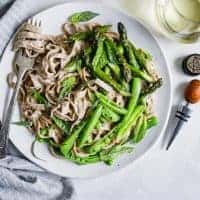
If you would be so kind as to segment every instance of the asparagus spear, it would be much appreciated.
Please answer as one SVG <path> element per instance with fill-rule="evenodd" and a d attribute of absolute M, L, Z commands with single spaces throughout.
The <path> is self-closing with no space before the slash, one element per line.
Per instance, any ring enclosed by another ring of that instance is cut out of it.
<path fill-rule="evenodd" d="M 135 57 L 134 52 L 131 45 L 130 44 L 129 40 L 128 42 L 127 31 L 124 25 L 120 22 L 118 24 L 118 31 L 120 35 L 120 40 L 122 45 L 123 45 L 125 52 L 125 54 L 128 60 L 128 63 L 138 69 L 139 69 L 140 66 L 139 65 Z"/>
<path fill-rule="evenodd" d="M 163 83 L 162 78 L 158 79 L 157 81 L 153 82 L 144 89 L 141 94 L 143 96 L 147 96 L 149 94 L 153 93 L 156 89 L 161 87 Z"/>
<path fill-rule="evenodd" d="M 111 100 L 106 97 L 106 96 L 99 92 L 97 92 L 95 93 L 97 97 L 102 103 L 103 104 L 108 107 L 115 112 L 119 114 L 126 114 L 127 112 L 127 110 L 125 108 L 121 107 Z"/>
<path fill-rule="evenodd" d="M 96 125 L 99 120 L 100 117 L 102 113 L 103 106 L 100 104 L 99 104 L 93 114 L 88 121 L 88 122 L 85 127 L 84 131 L 82 133 L 79 138 L 79 142 L 78 146 L 80 147 L 84 147 L 82 146 L 86 143 L 84 142 L 87 142 L 89 136 L 92 132 Z"/>

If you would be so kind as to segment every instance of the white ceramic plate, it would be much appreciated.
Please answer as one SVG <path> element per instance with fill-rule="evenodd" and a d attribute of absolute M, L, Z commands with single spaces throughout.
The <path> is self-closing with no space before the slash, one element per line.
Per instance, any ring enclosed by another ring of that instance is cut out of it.
<path fill-rule="evenodd" d="M 60 33 L 62 24 L 66 21 L 68 16 L 75 12 L 89 10 L 99 13 L 100 15 L 93 20 L 107 24 L 113 24 L 115 30 L 117 22 L 121 21 L 125 24 L 128 30 L 128 36 L 136 45 L 149 51 L 153 56 L 158 70 L 164 81 L 164 86 L 155 93 L 155 111 L 159 119 L 159 125 L 152 129 L 141 143 L 136 148 L 134 152 L 130 154 L 123 155 L 115 162 L 113 166 L 108 166 L 102 163 L 83 166 L 76 165 L 66 160 L 61 160 L 53 157 L 49 152 L 45 144 L 41 144 L 37 145 L 36 152 L 39 157 L 45 160 L 44 162 L 33 157 L 30 150 L 31 144 L 34 138 L 25 128 L 14 125 L 11 125 L 10 138 L 13 143 L 26 157 L 40 166 L 56 174 L 66 177 L 70 177 L 85 178 L 101 176 L 122 168 L 133 162 L 140 157 L 153 145 L 165 128 L 168 119 L 171 103 L 171 86 L 169 70 L 161 50 L 156 41 L 148 31 L 139 23 L 137 21 L 114 9 L 106 7 L 99 3 L 78 2 L 74 3 L 68 3 L 56 6 L 37 14 L 35 17 L 42 20 L 43 28 L 44 32 L 50 34 L 56 34 Z M 8 89 L 6 81 L 6 76 L 12 69 L 12 61 L 15 54 L 11 51 L 12 47 L 12 43 L 10 42 L 5 52 L 0 65 L 0 92 L 1 96 L 0 101 L 0 113 L 2 113 L 6 94 Z M 11 121 L 19 121 L 19 111 L 17 105 Z"/>

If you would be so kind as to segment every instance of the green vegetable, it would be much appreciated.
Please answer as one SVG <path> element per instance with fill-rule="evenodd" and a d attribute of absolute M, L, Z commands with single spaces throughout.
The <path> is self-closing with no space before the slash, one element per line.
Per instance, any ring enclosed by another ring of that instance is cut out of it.
<path fill-rule="evenodd" d="M 99 15 L 100 14 L 89 11 L 85 11 L 81 12 L 78 12 L 73 14 L 68 18 L 69 22 L 73 23 L 84 22 L 88 21 Z"/>
<path fill-rule="evenodd" d="M 90 153 L 91 154 L 95 154 L 100 151 L 100 150 L 108 145 L 112 142 L 115 137 L 116 131 L 118 127 L 118 125 L 115 127 L 104 136 L 98 140 L 93 144 L 91 146 L 87 147 L 86 151 Z"/>
<path fill-rule="evenodd" d="M 128 111 L 121 122 L 121 124 L 119 130 L 117 134 L 117 139 L 120 140 L 122 139 L 125 134 L 131 127 L 135 123 L 137 119 L 144 110 L 145 108 L 145 106 L 141 105 L 137 106 L 137 105 L 139 98 L 141 90 L 141 87 L 142 83 L 140 78 L 134 78 L 132 82 L 131 90 L 131 94 L 132 94 L 130 99 L 128 103 Z M 133 117 L 135 114 L 135 118 Z"/>
<path fill-rule="evenodd" d="M 49 137 L 49 127 L 44 127 L 46 128 L 41 128 L 37 134 L 37 140 L 41 142 L 46 142 L 46 139 L 49 139 L 50 135 Z"/>
<path fill-rule="evenodd" d="M 147 96 L 147 95 L 152 93 L 156 91 L 155 90 L 161 87 L 163 83 L 162 78 L 158 79 L 157 81 L 153 82 L 146 87 L 142 92 L 141 95 L 143 96 Z"/>
<path fill-rule="evenodd" d="M 68 122 L 67 122 L 63 120 L 58 118 L 59 117 L 53 116 L 52 119 L 56 126 L 62 130 L 65 134 L 69 134 L 70 127 Z"/>
<path fill-rule="evenodd" d="M 115 146 L 110 148 L 111 149 L 104 150 L 99 153 L 100 159 L 100 160 L 105 162 L 106 164 L 111 165 L 112 165 L 113 161 L 118 158 L 121 154 L 126 153 L 131 153 L 133 150 L 133 148 L 131 147 L 119 145 Z"/>
<path fill-rule="evenodd" d="M 92 56 L 93 50 L 91 46 L 86 47 L 83 51 L 83 58 L 84 62 L 87 67 L 90 67 L 92 62 Z"/>
<path fill-rule="evenodd" d="M 114 74 L 117 79 L 120 80 L 121 75 L 120 68 L 118 65 L 112 63 L 108 63 L 108 65 Z"/>
<path fill-rule="evenodd" d="M 143 139 L 145 134 L 147 130 L 147 120 L 145 116 L 144 115 L 142 122 L 142 123 L 138 132 L 135 132 L 134 135 L 133 141 L 134 143 L 138 143 Z"/>
<path fill-rule="evenodd" d="M 81 67 L 82 63 L 82 60 L 79 58 L 75 58 L 77 57 L 74 58 L 67 64 L 66 65 L 64 68 L 65 70 L 66 71 L 70 73 L 71 72 L 79 71 Z"/>
<path fill-rule="evenodd" d="M 124 96 L 128 96 L 131 95 L 127 92 L 123 90 L 125 89 L 117 82 L 111 77 L 103 71 L 102 70 L 101 68 L 107 64 L 108 60 L 107 61 L 107 56 L 105 55 L 104 46 L 104 42 L 102 39 L 98 41 L 97 48 L 95 55 L 92 62 L 93 69 L 95 74 L 101 79 L 115 88 L 118 92 Z"/>
<path fill-rule="evenodd" d="M 147 74 L 147 73 L 141 70 L 136 68 L 136 67 L 133 66 L 125 63 L 125 65 L 131 69 L 135 76 L 136 76 L 140 77 L 148 82 L 153 82 L 153 81 L 152 77 Z"/>
<path fill-rule="evenodd" d="M 20 126 L 29 127 L 31 126 L 31 122 L 23 120 L 15 122 L 12 122 L 12 124 Z"/>
<path fill-rule="evenodd" d="M 141 91 L 142 86 L 142 82 L 140 78 L 135 78 L 132 80 L 131 89 L 131 97 L 128 104 L 128 109 L 130 113 L 134 110 L 138 102 Z"/>
<path fill-rule="evenodd" d="M 75 127 L 74 128 L 70 136 L 67 137 L 60 146 L 59 148 L 61 152 L 64 156 L 67 156 L 69 151 L 70 151 L 79 135 L 81 131 L 82 131 L 86 124 L 86 121 L 85 121 L 81 123 Z"/>
<path fill-rule="evenodd" d="M 93 38 L 93 32 L 91 31 L 86 31 L 82 32 L 79 32 L 74 34 L 70 36 L 68 40 L 71 41 L 78 41 L 91 39 L 92 36 Z"/>
<path fill-rule="evenodd" d="M 114 42 L 109 39 L 106 39 L 105 42 L 104 42 L 107 55 L 109 62 L 117 65 L 118 63 L 116 55 L 116 46 Z"/>
<path fill-rule="evenodd" d="M 48 105 L 48 102 L 44 95 L 37 91 L 38 90 L 33 90 L 32 93 L 33 98 L 35 99 L 38 104 L 43 104 Z"/>
<path fill-rule="evenodd" d="M 149 129 L 158 124 L 158 120 L 157 117 L 153 116 L 148 119 L 147 120 L 147 129 Z"/>
<path fill-rule="evenodd" d="M 94 57 L 92 63 L 92 65 L 94 69 L 98 67 L 102 68 L 104 66 L 108 63 L 108 61 L 104 51 L 104 41 L 103 39 L 99 39 L 97 45 L 97 49 Z"/>
<path fill-rule="evenodd" d="M 61 85 L 62 85 L 59 95 L 59 99 L 61 99 L 65 97 L 70 91 L 71 93 L 71 91 L 75 85 L 76 83 L 76 77 L 72 76 L 70 77 L 69 77 L 62 81 Z"/>
<path fill-rule="evenodd" d="M 107 97 L 101 93 L 99 92 L 95 92 L 96 95 L 99 101 L 106 106 L 115 112 L 119 114 L 126 114 L 127 112 L 127 110 L 125 108 L 121 107 Z"/>
<path fill-rule="evenodd" d="M 125 96 L 130 96 L 130 93 L 126 91 L 125 90 L 123 86 L 121 85 L 110 76 L 108 75 L 104 72 L 98 67 L 96 67 L 95 70 L 95 74 L 101 79 L 105 82 L 112 86 L 115 89 L 122 95 Z"/>
<path fill-rule="evenodd" d="M 108 32 L 112 26 L 113 25 L 100 25 L 96 27 L 95 28 L 95 32 L 98 34 L 102 34 Z"/>
<path fill-rule="evenodd" d="M 130 139 L 133 140 L 131 141 L 135 143 L 135 141 L 141 129 L 143 123 L 143 119 L 144 117 L 142 114 L 138 119 L 135 126 L 132 131 L 131 136 L 130 134 Z"/>
<path fill-rule="evenodd" d="M 135 57 L 134 52 L 132 49 L 132 47 L 131 47 L 129 42 L 127 41 L 126 40 L 123 44 L 125 49 L 125 51 L 128 61 L 128 63 L 138 69 L 140 68 L 140 67 Z"/>
<path fill-rule="evenodd" d="M 138 105 L 133 112 L 129 115 L 129 113 L 127 113 L 127 114 L 122 121 L 120 125 L 119 129 L 117 133 L 117 141 L 121 141 L 123 138 L 123 137 L 126 133 L 135 123 L 140 115 L 141 115 L 145 108 L 143 105 Z"/>
<path fill-rule="evenodd" d="M 102 113 L 103 106 L 99 104 L 94 112 L 88 121 L 84 130 L 80 136 L 79 138 L 79 142 L 78 146 L 80 147 L 84 147 L 83 146 L 87 141 L 89 136 L 92 132 L 96 125 L 99 120 Z"/>
<path fill-rule="evenodd" d="M 127 32 L 125 27 L 120 21 L 118 24 L 118 31 L 120 36 L 120 40 L 127 40 L 128 36 L 127 38 Z"/>
<path fill-rule="evenodd" d="M 105 122 L 109 121 L 112 122 L 118 122 L 120 120 L 120 116 L 114 112 L 109 108 L 108 107 L 104 107 L 102 113 L 101 120 L 103 120 Z"/>
<path fill-rule="evenodd" d="M 141 67 L 142 68 L 146 68 L 146 66 L 147 62 L 152 60 L 152 56 L 147 52 L 141 49 L 135 49 L 134 47 L 133 51 L 134 49 L 135 58 L 136 56 L 137 61 Z"/>

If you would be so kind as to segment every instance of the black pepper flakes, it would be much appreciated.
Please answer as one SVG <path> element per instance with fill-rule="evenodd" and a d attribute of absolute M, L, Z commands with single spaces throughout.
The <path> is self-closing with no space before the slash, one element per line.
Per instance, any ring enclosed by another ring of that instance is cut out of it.
<path fill-rule="evenodd" d="M 183 60 L 183 70 L 186 74 L 191 75 L 193 76 L 198 75 L 200 74 L 200 54 L 192 54 L 188 56 Z"/>

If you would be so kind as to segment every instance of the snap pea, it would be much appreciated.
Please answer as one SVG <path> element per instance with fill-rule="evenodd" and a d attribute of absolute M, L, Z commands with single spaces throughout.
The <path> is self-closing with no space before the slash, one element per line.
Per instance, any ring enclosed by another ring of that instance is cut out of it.
<path fill-rule="evenodd" d="M 144 115 L 142 123 L 140 127 L 140 131 L 139 129 L 138 133 L 135 133 L 133 140 L 134 143 L 138 143 L 143 139 L 145 134 L 147 130 L 147 120 L 145 116 Z"/>
<path fill-rule="evenodd" d="M 93 144 L 91 146 L 87 147 L 86 151 L 90 153 L 91 154 L 95 154 L 100 151 L 100 150 L 108 145 L 112 142 L 115 137 L 115 132 L 117 128 L 118 127 L 115 127 L 104 136 L 98 140 Z"/>
<path fill-rule="evenodd" d="M 65 156 L 67 156 L 69 151 L 70 151 L 79 135 L 82 130 L 86 124 L 86 121 L 85 121 L 81 123 L 74 128 L 70 136 L 67 137 L 59 147 L 61 153 Z"/>
<path fill-rule="evenodd" d="M 118 122 L 120 120 L 120 116 L 116 113 L 111 110 L 110 108 L 106 107 L 104 107 L 102 113 L 102 115 L 100 120 L 104 122 L 110 121 L 111 122 Z"/>
<path fill-rule="evenodd" d="M 135 143 L 135 141 L 141 129 L 142 123 L 143 125 L 143 120 L 144 116 L 142 114 L 138 119 L 136 124 L 133 130 L 132 131 L 131 135 L 130 136 L 130 140 Z"/>
<path fill-rule="evenodd" d="M 99 92 L 95 92 L 95 94 L 99 100 L 101 102 L 106 106 L 115 112 L 119 114 L 126 114 L 127 112 L 127 110 L 125 108 L 121 107 L 107 97 L 101 93 Z"/>
<path fill-rule="evenodd" d="M 89 136 L 92 132 L 96 125 L 102 113 L 103 106 L 100 104 L 99 104 L 94 112 L 88 121 L 88 123 L 86 125 L 84 130 L 81 134 L 79 138 L 79 142 L 78 145 L 79 147 L 83 147 L 83 146 L 87 141 Z"/>

